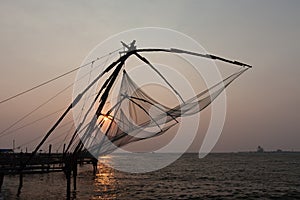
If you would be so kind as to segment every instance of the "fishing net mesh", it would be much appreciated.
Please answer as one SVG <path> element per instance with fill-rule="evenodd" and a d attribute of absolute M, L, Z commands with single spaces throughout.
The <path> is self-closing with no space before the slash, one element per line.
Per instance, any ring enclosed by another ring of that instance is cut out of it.
<path fill-rule="evenodd" d="M 164 133 L 180 122 L 180 117 L 189 116 L 199 112 L 211 104 L 226 87 L 249 68 L 244 68 L 233 74 L 191 98 L 173 107 L 169 107 L 152 98 L 132 80 L 125 70 L 123 72 L 120 89 L 118 93 L 117 102 L 106 112 L 101 114 L 95 119 L 92 131 L 88 131 L 93 135 L 89 135 L 88 139 L 83 141 L 88 151 L 97 156 L 112 152 L 117 148 L 128 144 L 134 142 L 158 136 Z"/>

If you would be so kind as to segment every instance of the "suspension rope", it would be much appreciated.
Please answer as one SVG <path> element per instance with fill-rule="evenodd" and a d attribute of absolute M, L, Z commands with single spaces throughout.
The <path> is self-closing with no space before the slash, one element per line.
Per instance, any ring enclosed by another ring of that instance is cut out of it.
<path fill-rule="evenodd" d="M 44 116 L 30 122 L 24 125 L 11 130 L 6 132 L 1 135 L 0 134 L 0 138 L 4 136 L 17 131 L 24 128 L 36 123 L 37 122 L 50 117 L 51 116 L 67 108 L 65 107 L 63 108 L 62 108 Z"/>
<path fill-rule="evenodd" d="M 26 146 L 24 145 L 30 144 L 36 141 L 44 136 L 45 135 L 40 135 L 27 142 L 19 145 L 19 146 L 15 148 L 17 149 L 21 149 L 19 148 Z M 58 127 L 57 127 L 56 131 L 57 130 L 71 123 L 72 122 L 73 122 L 72 120 L 65 123 L 66 124 L 61 125 Z M 67 132 L 66 130 L 65 132 L 61 133 L 63 134 Z M 72 129 L 73 125 L 73 123 L 71 127 Z"/>
<path fill-rule="evenodd" d="M 6 132 L 13 127 L 35 112 L 45 105 L 52 101 L 55 98 L 61 94 L 73 85 L 74 84 L 71 84 L 69 85 L 57 93 L 49 99 L 38 106 L 31 111 L 20 118 L 8 127 L 0 132 L 0 135 L 4 134 Z"/>
<path fill-rule="evenodd" d="M 0 132 L 0 137 L 6 132 L 31 115 L 42 107 L 44 106 L 50 102 L 55 98 L 64 92 L 72 86 L 73 86 L 75 82 L 73 82 L 63 89 L 57 93 L 49 99 L 43 103 L 41 104 L 31 111 L 23 116 L 8 127 Z M 108 60 L 106 60 L 98 65 L 89 72 L 85 74 L 76 80 L 76 82 L 79 81 L 88 75 L 93 71 L 97 69 L 98 67 L 103 66 L 103 63 L 107 63 Z M 108 56 L 112 55 L 110 54 L 106 55 Z M 104 57 L 101 57 L 98 59 L 102 58 Z"/>
<path fill-rule="evenodd" d="M 97 61 L 105 57 L 109 56 L 113 53 L 117 52 L 118 51 L 123 48 L 119 48 L 119 49 L 113 51 L 103 56 L 97 58 L 87 63 L 73 69 L 55 77 L 39 84 L 35 86 L 23 91 L 16 94 L 12 96 L 0 101 L 0 105 L 1 104 L 18 97 L 31 91 L 41 87 L 50 83 L 67 75 L 72 73 Z"/>

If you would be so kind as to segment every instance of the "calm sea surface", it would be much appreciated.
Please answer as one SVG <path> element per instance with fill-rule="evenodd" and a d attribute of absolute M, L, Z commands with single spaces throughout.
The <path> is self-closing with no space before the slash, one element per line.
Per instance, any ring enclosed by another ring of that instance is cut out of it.
<path fill-rule="evenodd" d="M 99 173 L 93 177 L 91 164 L 79 168 L 79 173 L 77 183 L 78 187 L 77 191 L 72 193 L 73 199 L 246 199 L 300 199 L 300 154 L 292 153 L 267 153 L 261 154 L 249 153 L 224 154 L 211 154 L 203 159 L 199 159 L 197 154 L 185 154 L 181 158 L 171 165 L 158 171 L 148 173 L 138 174 L 127 173 L 118 171 L 101 164 L 98 167 Z M 17 199 L 21 200 L 30 199 L 36 200 L 43 199 L 65 199 L 66 181 L 65 177 L 63 173 L 25 175 L 21 197 L 16 198 L 18 183 L 18 176 L 6 176 L 4 182 L 0 199 Z M 118 158 L 110 157 L 111 162 Z M 168 154 L 162 154 L 159 156 L 168 156 Z"/>

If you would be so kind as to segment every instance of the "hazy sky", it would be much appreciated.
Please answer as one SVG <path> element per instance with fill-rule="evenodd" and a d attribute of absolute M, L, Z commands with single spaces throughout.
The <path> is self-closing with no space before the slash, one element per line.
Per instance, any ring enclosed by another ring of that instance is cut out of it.
<path fill-rule="evenodd" d="M 71 69 L 79 65 L 90 50 L 96 45 L 108 37 L 112 35 L 128 29 L 152 26 L 174 29 L 190 36 L 200 43 L 208 52 L 243 61 L 255 67 L 248 71 L 227 90 L 228 98 L 227 117 L 224 129 L 214 151 L 231 151 L 254 150 L 260 145 L 269 150 L 275 150 L 279 148 L 287 150 L 300 150 L 300 103 L 299 79 L 300 75 L 299 57 L 300 49 L 300 2 L 296 1 L 175 1 L 92 1 L 0 1 L 0 100 Z M 0 132 L 35 107 L 56 93 L 58 88 L 62 88 L 74 79 L 75 73 L 63 80 L 10 102 L 0 104 Z M 49 120 L 17 132 L 11 136 L 0 137 L 0 147 L 10 147 L 14 137 L 18 145 L 35 138 L 49 128 Z M 70 90 L 57 100 L 31 117 L 27 122 L 44 115 L 60 109 L 67 105 L 70 101 L 72 91 Z M 202 137 L 200 132 L 191 149 L 197 152 L 201 144 Z M 55 120 L 55 115 L 48 119 Z"/>

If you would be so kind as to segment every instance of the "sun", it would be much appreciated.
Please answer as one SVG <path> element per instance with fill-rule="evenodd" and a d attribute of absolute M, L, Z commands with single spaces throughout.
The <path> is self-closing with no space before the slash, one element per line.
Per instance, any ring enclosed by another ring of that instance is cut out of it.
<path fill-rule="evenodd" d="M 104 115 L 102 114 L 98 117 L 97 124 L 100 128 L 107 128 L 107 125 L 111 123 L 113 121 L 113 117 L 109 115 Z"/>
<path fill-rule="evenodd" d="M 100 121 L 103 121 L 101 120 L 105 121 L 112 120 L 112 116 L 108 115 L 99 115 L 101 116 L 97 119 Z"/>

